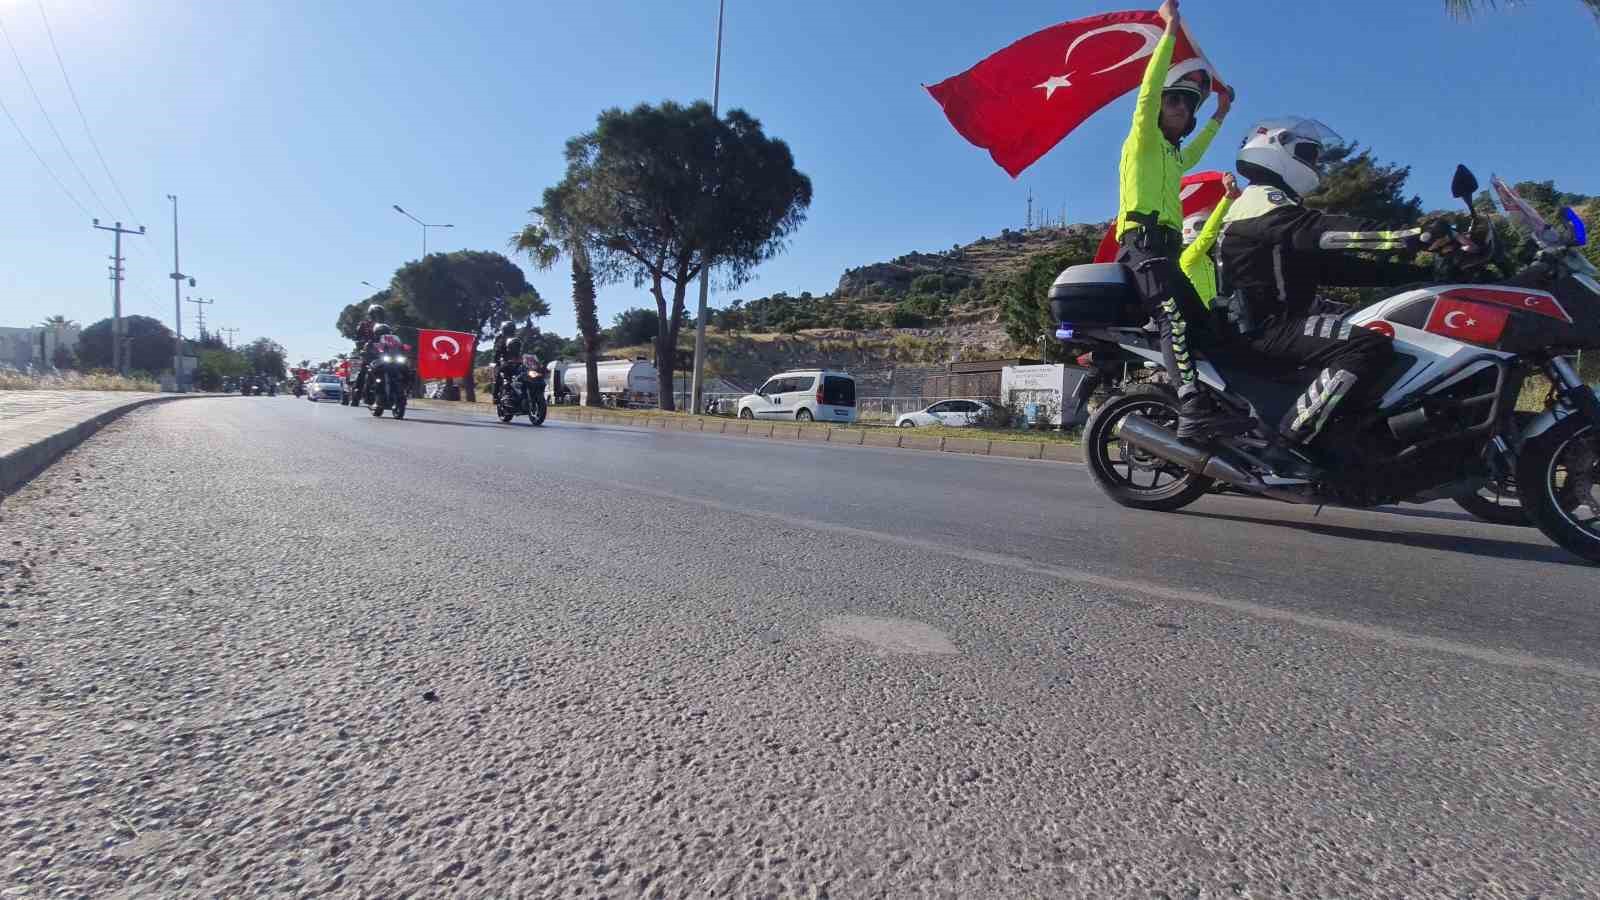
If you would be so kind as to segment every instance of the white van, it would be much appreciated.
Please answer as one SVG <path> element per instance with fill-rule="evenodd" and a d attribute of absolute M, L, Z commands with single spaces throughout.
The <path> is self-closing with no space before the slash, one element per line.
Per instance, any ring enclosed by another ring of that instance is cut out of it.
<path fill-rule="evenodd" d="M 856 421 L 856 386 L 853 377 L 844 372 L 825 370 L 806 370 L 781 373 L 773 376 L 756 392 L 739 399 L 737 415 L 742 419 L 781 419 L 805 422 L 814 421 L 852 423 Z"/>

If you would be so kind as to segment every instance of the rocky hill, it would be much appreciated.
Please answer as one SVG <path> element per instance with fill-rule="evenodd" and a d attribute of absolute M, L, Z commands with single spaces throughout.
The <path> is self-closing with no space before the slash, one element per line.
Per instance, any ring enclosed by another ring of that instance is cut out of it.
<path fill-rule="evenodd" d="M 842 298 L 868 298 L 882 294 L 901 295 L 911 292 L 913 284 L 920 275 L 939 275 L 964 285 L 980 284 L 989 279 L 1010 275 L 1025 267 L 1029 257 L 1052 250 L 1072 234 L 1087 230 L 1097 235 L 1103 232 L 1105 224 L 1017 230 L 1006 229 L 997 237 L 984 237 L 966 245 L 958 245 L 941 252 L 913 252 L 887 262 L 876 263 L 845 270 L 833 295 Z"/>
<path fill-rule="evenodd" d="M 1001 324 L 998 292 L 1007 279 L 1025 269 L 1034 257 L 1056 250 L 1070 237 L 1098 239 L 1105 225 L 1076 225 L 1023 231 L 1010 230 L 941 252 L 916 252 L 847 270 L 832 293 L 819 297 L 782 293 L 738 302 L 716 314 L 709 329 L 709 373 L 746 387 L 755 387 L 774 372 L 789 368 L 833 367 L 857 374 L 862 396 L 918 396 L 923 378 L 955 361 L 1014 357 L 1037 349 L 1014 347 Z M 652 347 L 607 348 L 609 356 L 654 358 Z M 686 329 L 680 340 L 680 351 L 692 352 L 693 334 Z"/>

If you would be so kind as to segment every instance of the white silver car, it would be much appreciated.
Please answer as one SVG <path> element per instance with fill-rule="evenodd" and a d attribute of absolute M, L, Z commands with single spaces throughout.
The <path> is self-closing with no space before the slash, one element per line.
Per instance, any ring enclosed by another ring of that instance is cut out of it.
<path fill-rule="evenodd" d="M 337 376 L 327 373 L 316 373 L 305 383 L 305 395 L 308 401 L 315 402 L 321 400 L 340 401 L 343 396 L 343 385 Z"/>
<path fill-rule="evenodd" d="M 997 409 L 992 403 L 983 400 L 954 399 L 936 402 L 922 410 L 901 415 L 896 419 L 896 426 L 903 428 L 942 426 L 947 427 L 968 427 L 995 422 L 997 418 Z"/>

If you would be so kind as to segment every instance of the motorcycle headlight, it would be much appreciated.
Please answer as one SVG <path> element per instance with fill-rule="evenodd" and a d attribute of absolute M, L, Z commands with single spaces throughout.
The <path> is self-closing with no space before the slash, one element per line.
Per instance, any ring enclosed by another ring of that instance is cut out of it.
<path fill-rule="evenodd" d="M 407 361 L 405 356 L 402 355 L 395 358 L 395 362 L 403 364 Z"/>
<path fill-rule="evenodd" d="M 382 362 L 389 363 L 394 361 L 393 357 L 389 355 L 382 356 Z"/>

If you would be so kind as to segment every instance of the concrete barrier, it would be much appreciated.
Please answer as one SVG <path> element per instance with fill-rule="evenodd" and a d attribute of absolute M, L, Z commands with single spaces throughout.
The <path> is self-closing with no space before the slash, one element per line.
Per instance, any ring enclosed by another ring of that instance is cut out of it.
<path fill-rule="evenodd" d="M 941 449 L 945 452 L 981 455 L 989 455 L 991 441 L 984 439 L 952 438 L 947 437 Z"/>
<path fill-rule="evenodd" d="M 904 449 L 910 449 L 930 451 L 942 451 L 945 439 L 941 437 L 931 437 L 912 434 L 901 435 L 899 446 Z"/>
<path fill-rule="evenodd" d="M 1082 462 L 1084 457 L 1080 447 L 1073 445 L 1061 443 L 1041 443 L 1042 452 L 1041 458 L 1046 460 L 1062 462 Z"/>
<path fill-rule="evenodd" d="M 995 440 L 991 442 L 989 456 L 1020 459 L 1037 460 L 1041 458 L 1044 444 L 1040 443 Z"/>
<path fill-rule="evenodd" d="M 742 419 L 712 419 L 692 416 L 640 417 L 581 411 L 575 411 L 554 416 L 571 420 L 629 427 L 802 441 L 807 442 L 952 453 L 1013 459 L 1081 463 L 1085 457 L 1080 446 L 1057 441 L 1014 441 L 975 437 L 948 437 L 919 434 L 917 430 L 883 427 L 833 427 L 823 424 L 776 423 Z"/>

